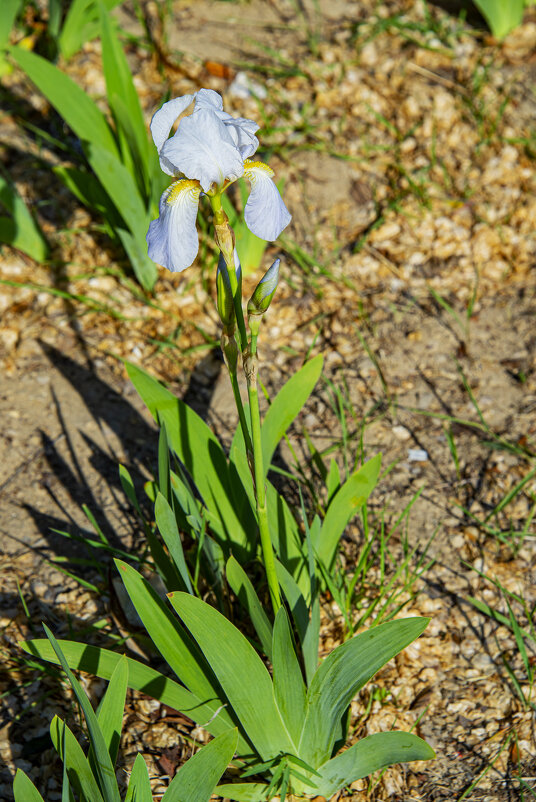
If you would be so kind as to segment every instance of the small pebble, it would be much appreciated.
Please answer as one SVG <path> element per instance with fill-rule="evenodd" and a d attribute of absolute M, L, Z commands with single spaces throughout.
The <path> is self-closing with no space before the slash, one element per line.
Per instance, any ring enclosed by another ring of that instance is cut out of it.
<path fill-rule="evenodd" d="M 411 462 L 424 462 L 428 461 L 428 453 L 423 449 L 408 449 L 408 460 Z"/>

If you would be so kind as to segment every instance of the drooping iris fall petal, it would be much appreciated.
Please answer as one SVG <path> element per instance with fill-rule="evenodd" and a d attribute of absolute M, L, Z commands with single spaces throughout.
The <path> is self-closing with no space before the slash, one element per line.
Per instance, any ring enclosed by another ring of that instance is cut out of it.
<path fill-rule="evenodd" d="M 266 240 L 275 240 L 289 223 L 291 217 L 272 178 L 274 174 L 273 170 L 262 162 L 246 160 L 244 170 L 244 176 L 250 181 L 251 190 L 244 213 L 246 225 L 256 236 Z"/>
<path fill-rule="evenodd" d="M 196 220 L 201 188 L 198 181 L 184 179 L 173 183 L 162 195 L 160 201 L 159 217 L 150 223 L 147 235 L 148 255 L 154 261 L 173 272 L 179 272 L 190 266 L 196 257 L 198 250 L 198 235 L 196 225 Z"/>

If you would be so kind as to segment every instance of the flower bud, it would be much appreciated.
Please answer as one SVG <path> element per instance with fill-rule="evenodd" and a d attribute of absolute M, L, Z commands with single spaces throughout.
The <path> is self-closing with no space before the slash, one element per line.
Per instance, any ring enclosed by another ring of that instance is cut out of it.
<path fill-rule="evenodd" d="M 228 269 L 224 255 L 220 253 L 216 277 L 217 293 L 217 307 L 219 315 L 225 330 L 229 333 L 234 332 L 235 318 L 235 313 L 233 297 Z M 234 261 L 238 287 L 239 296 L 241 297 L 241 267 L 236 248 L 234 251 Z"/>
<path fill-rule="evenodd" d="M 248 303 L 247 308 L 248 316 L 256 316 L 264 314 L 268 308 L 275 293 L 278 284 L 280 259 L 276 259 L 259 283 L 253 293 Z"/>

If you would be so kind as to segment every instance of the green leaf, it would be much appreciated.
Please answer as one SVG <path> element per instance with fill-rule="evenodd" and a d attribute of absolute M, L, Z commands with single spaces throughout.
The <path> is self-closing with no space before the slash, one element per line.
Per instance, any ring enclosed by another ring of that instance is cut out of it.
<path fill-rule="evenodd" d="M 154 669 L 131 658 L 127 658 L 129 669 L 128 687 L 143 692 L 170 707 L 179 711 L 215 735 L 230 728 L 223 724 L 219 715 L 214 718 L 214 708 L 200 701 L 195 695 L 178 683 Z M 58 642 L 71 668 L 92 674 L 106 680 L 110 679 L 115 668 L 122 656 L 109 650 L 71 641 L 61 640 Z M 59 661 L 49 642 L 43 638 L 20 643 L 23 650 L 42 659 L 59 664 Z"/>
<path fill-rule="evenodd" d="M 232 555 L 226 564 L 226 575 L 230 586 L 244 608 L 250 616 L 262 646 L 264 652 L 270 661 L 272 660 L 272 627 L 259 599 L 251 581 L 244 570 Z"/>
<path fill-rule="evenodd" d="M 162 422 L 158 439 L 158 482 L 160 491 L 167 501 L 171 504 L 171 485 L 169 448 L 166 431 L 165 423 Z"/>
<path fill-rule="evenodd" d="M 146 243 L 144 237 L 146 227 L 142 222 L 138 227 L 139 236 L 135 236 L 131 233 L 123 228 L 116 228 L 115 233 L 119 238 L 123 246 L 131 264 L 137 279 L 145 291 L 151 291 L 158 277 L 158 271 L 156 265 L 148 256 Z"/>
<path fill-rule="evenodd" d="M 0 50 L 2 50 L 8 45 L 11 32 L 14 26 L 15 20 L 22 4 L 22 0 L 3 0 L 2 8 L 0 12 Z"/>
<path fill-rule="evenodd" d="M 38 225 L 19 194 L 14 184 L 0 174 L 0 205 L 6 208 L 12 217 L 0 217 L 0 242 L 4 242 L 22 251 L 38 262 L 46 259 L 48 252 L 48 247 L 45 239 Z"/>
<path fill-rule="evenodd" d="M 306 717 L 298 754 L 314 767 L 320 766 L 330 758 L 342 716 L 356 694 L 380 668 L 420 635 L 428 624 L 428 618 L 408 618 L 391 621 L 374 627 L 353 637 L 333 650 L 323 661 L 315 674 L 308 690 Z"/>
<path fill-rule="evenodd" d="M 85 43 L 90 41 L 98 35 L 100 29 L 99 18 L 99 9 L 95 0 L 74 0 L 70 4 L 59 38 L 59 45 L 61 53 L 66 60 L 70 59 Z M 105 6 L 109 10 L 118 4 L 121 0 L 105 0 Z"/>
<path fill-rule="evenodd" d="M 507 34 L 522 22 L 524 5 L 523 0 L 474 0 L 475 4 L 487 21 L 494 36 L 499 39 L 503 39 Z"/>
<path fill-rule="evenodd" d="M 124 655 L 118 662 L 110 679 L 109 685 L 97 711 L 97 719 L 109 752 L 111 763 L 115 766 L 120 742 L 129 670 L 127 659 Z"/>
<path fill-rule="evenodd" d="M 32 782 L 21 769 L 17 769 L 13 786 L 14 802 L 44 802 L 43 798 Z"/>
<path fill-rule="evenodd" d="M 148 213 L 132 175 L 116 155 L 108 149 L 99 143 L 92 141 L 85 147 L 89 163 L 124 220 L 130 232 L 137 242 L 145 244 L 145 236 L 148 225 Z"/>
<path fill-rule="evenodd" d="M 335 459 L 333 457 L 330 462 L 329 472 L 326 481 L 328 507 L 331 502 L 335 493 L 340 489 L 340 474 L 338 465 Z"/>
<path fill-rule="evenodd" d="M 194 411 L 139 367 L 125 361 L 127 372 L 136 389 L 156 421 L 165 423 L 167 435 L 170 446 L 192 478 L 210 514 L 211 526 L 219 528 L 212 533 L 227 554 L 232 552 L 242 563 L 254 553 L 256 543 L 250 534 L 256 531 L 256 522 L 250 506 L 243 505 L 239 519 L 232 500 L 241 487 L 244 496 L 243 488 L 236 471 L 232 470 L 217 439 L 210 429 Z M 233 484 L 240 485 L 234 489 Z"/>
<path fill-rule="evenodd" d="M 342 788 L 357 780 L 368 776 L 378 770 L 396 763 L 431 759 L 435 757 L 435 753 L 427 743 L 412 733 L 398 732 L 383 732 L 368 736 L 359 741 L 351 747 L 323 765 L 319 770 L 321 780 L 314 779 L 318 786 L 316 793 L 325 797 L 329 798 Z"/>
<path fill-rule="evenodd" d="M 55 716 L 50 724 L 50 734 L 54 747 L 64 763 L 70 783 L 80 797 L 91 802 L 108 802 L 109 797 L 102 794 L 85 755 L 74 735 L 69 728 L 59 717 Z M 119 798 L 116 784 L 114 798 Z"/>
<path fill-rule="evenodd" d="M 266 496 L 271 540 L 279 558 L 301 588 L 302 592 L 308 587 L 309 583 L 306 558 L 304 554 L 302 541 L 299 526 L 286 501 L 278 492 L 271 482 L 266 481 Z"/>
<path fill-rule="evenodd" d="M 303 506 L 302 499 L 302 512 L 305 528 L 309 579 L 306 599 L 310 612 L 309 620 L 306 632 L 302 642 L 302 648 L 306 673 L 307 684 L 310 684 L 318 666 L 320 630 L 320 605 L 318 585 L 317 569 L 312 542 L 313 538 L 317 537 L 320 527 L 320 518 L 316 514 L 310 527 L 308 523 L 306 511 Z"/>
<path fill-rule="evenodd" d="M 82 142 L 91 142 L 106 150 L 118 160 L 119 154 L 112 132 L 104 116 L 90 97 L 70 78 L 58 68 L 40 56 L 19 47 L 11 47 L 9 52 L 18 65 L 44 95 Z"/>
<path fill-rule="evenodd" d="M 317 558 L 322 562 L 328 571 L 332 568 L 340 539 L 348 522 L 357 509 L 365 503 L 377 484 L 381 466 L 381 453 L 366 462 L 358 471 L 353 473 L 334 495 L 328 509 L 318 536 L 312 538 Z"/>
<path fill-rule="evenodd" d="M 135 165 L 142 173 L 144 183 L 148 182 L 148 171 L 149 143 L 143 114 L 136 89 L 133 82 L 132 73 L 107 10 L 101 0 L 100 4 L 100 16 L 103 70 L 105 78 L 108 101 L 117 124 L 124 131 Z"/>
<path fill-rule="evenodd" d="M 143 517 L 141 509 L 138 500 L 133 480 L 127 468 L 123 465 L 119 463 L 119 476 L 122 488 L 128 499 L 137 512 L 140 517 Z"/>
<path fill-rule="evenodd" d="M 137 754 L 130 777 L 127 791 L 124 802 L 153 802 L 153 798 L 149 775 L 146 763 L 141 753 Z"/>
<path fill-rule="evenodd" d="M 199 645 L 217 677 L 234 711 L 259 755 L 265 760 L 271 758 L 280 753 L 293 753 L 295 748 L 286 730 L 275 702 L 271 678 L 266 668 L 246 638 L 228 620 L 212 607 L 199 599 L 184 593 L 173 593 L 168 596 L 173 606 Z"/>
<path fill-rule="evenodd" d="M 184 588 L 190 593 L 194 593 L 192 587 L 184 555 L 181 538 L 178 528 L 174 512 L 162 494 L 158 491 L 155 507 L 155 518 L 159 530 L 182 580 Z"/>
<path fill-rule="evenodd" d="M 171 668 L 185 686 L 211 709 L 211 716 L 218 714 L 217 718 L 221 719 L 220 732 L 234 725 L 226 709 L 220 709 L 226 700 L 214 675 L 198 646 L 188 632 L 179 622 L 145 579 L 134 569 L 122 561 L 115 561 L 128 594 L 156 647 Z"/>
<path fill-rule="evenodd" d="M 78 200 L 86 206 L 105 216 L 107 223 L 113 226 L 120 225 L 121 219 L 111 200 L 94 174 L 84 170 L 60 165 L 53 168 L 53 171 Z"/>
<path fill-rule="evenodd" d="M 71 671 L 60 646 L 47 626 L 43 625 L 47 636 L 63 669 L 66 673 L 75 695 L 83 713 L 88 729 L 91 746 L 95 757 L 94 768 L 99 787 L 104 798 L 105 802 L 120 802 L 119 794 L 114 770 L 103 733 L 88 698 L 80 684 Z"/>
<path fill-rule="evenodd" d="M 223 784 L 216 787 L 215 791 L 219 796 L 233 800 L 236 802 L 265 802 L 269 785 L 261 783 L 235 783 L 233 784 Z"/>
<path fill-rule="evenodd" d="M 145 533 L 150 552 L 159 575 L 168 591 L 182 588 L 182 581 L 180 575 L 176 569 L 175 564 L 170 560 L 159 539 L 151 528 L 147 527 Z"/>
<path fill-rule="evenodd" d="M 305 720 L 306 700 L 306 690 L 292 637 L 287 613 L 283 605 L 278 611 L 275 618 L 273 632 L 273 680 L 275 699 L 280 712 L 294 743 L 299 743 Z"/>
<path fill-rule="evenodd" d="M 209 802 L 216 785 L 232 759 L 237 746 L 237 730 L 231 730 L 215 739 L 201 749 L 180 768 L 162 798 L 162 802 Z"/>
<path fill-rule="evenodd" d="M 265 474 L 268 472 L 274 452 L 283 436 L 306 402 L 320 376 L 322 370 L 323 360 L 322 355 L 318 355 L 307 363 L 285 383 L 273 401 L 266 413 L 261 432 L 264 469 Z"/>
<path fill-rule="evenodd" d="M 275 563 L 278 581 L 282 589 L 289 606 L 300 641 L 303 644 L 309 624 L 309 611 L 304 597 L 298 585 L 288 570 L 277 559 Z M 318 657 L 315 657 L 316 662 Z"/>

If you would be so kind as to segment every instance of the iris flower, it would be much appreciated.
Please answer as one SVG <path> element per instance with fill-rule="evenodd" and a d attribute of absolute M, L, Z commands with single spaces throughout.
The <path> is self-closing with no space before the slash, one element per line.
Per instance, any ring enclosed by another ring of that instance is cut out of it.
<path fill-rule="evenodd" d="M 198 253 L 198 237 L 196 219 L 200 195 L 205 193 L 211 196 L 218 195 L 240 177 L 244 176 L 251 184 L 251 191 L 244 212 L 246 224 L 252 233 L 265 240 L 274 240 L 288 224 L 291 218 L 272 179 L 274 173 L 265 163 L 251 159 L 260 144 L 255 134 L 259 127 L 254 121 L 243 118 L 235 118 L 223 111 L 222 97 L 213 90 L 202 89 L 195 94 L 179 97 L 164 104 L 154 115 L 151 122 L 151 132 L 158 151 L 162 171 L 177 179 L 162 194 L 159 207 L 159 217 L 150 223 L 147 235 L 148 253 L 153 260 L 174 272 L 181 271 L 191 265 Z M 195 101 L 193 112 L 180 120 L 175 134 L 168 138 L 174 122 Z"/>

